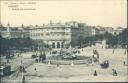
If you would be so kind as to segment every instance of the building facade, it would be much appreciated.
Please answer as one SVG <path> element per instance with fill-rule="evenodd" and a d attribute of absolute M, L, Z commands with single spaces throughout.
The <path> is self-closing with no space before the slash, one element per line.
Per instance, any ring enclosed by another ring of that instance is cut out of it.
<path fill-rule="evenodd" d="M 26 38 L 28 37 L 35 41 L 35 44 L 39 46 L 40 48 L 43 45 L 47 46 L 49 48 L 59 48 L 57 49 L 65 48 L 69 48 L 67 47 L 73 46 L 73 47 L 77 45 L 79 45 L 80 41 L 84 41 L 85 38 L 90 36 L 94 36 L 98 34 L 103 34 L 101 30 L 98 29 L 94 26 L 89 26 L 84 23 L 80 23 L 75 21 L 69 21 L 71 22 L 62 23 L 58 22 L 60 23 L 54 23 L 50 22 L 49 24 L 41 26 L 35 25 L 37 26 L 29 26 L 25 27 L 22 23 L 22 26 L 20 27 L 10 27 L 9 23 L 6 28 L 2 29 L 0 33 L 3 38 Z"/>
<path fill-rule="evenodd" d="M 29 29 L 22 27 L 10 27 L 10 24 L 8 24 L 7 27 L 1 27 L 1 32 L 0 33 L 3 38 L 11 39 L 12 38 L 25 38 L 30 37 L 29 34 Z"/>
<path fill-rule="evenodd" d="M 62 48 L 66 48 L 70 45 L 71 39 L 71 30 L 70 26 L 59 24 L 47 24 L 49 25 L 39 26 L 34 28 L 30 30 L 30 38 L 36 41 L 38 41 L 39 44 L 45 43 L 43 44 L 48 45 L 49 48 L 58 48 L 58 49 Z"/>
<path fill-rule="evenodd" d="M 116 28 L 118 29 L 113 30 L 112 34 L 115 35 L 119 35 L 123 30 L 123 28 L 121 27 Z"/>

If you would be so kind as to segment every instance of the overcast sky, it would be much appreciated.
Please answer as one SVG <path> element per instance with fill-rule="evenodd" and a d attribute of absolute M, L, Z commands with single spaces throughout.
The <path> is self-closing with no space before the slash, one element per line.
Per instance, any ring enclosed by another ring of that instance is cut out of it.
<path fill-rule="evenodd" d="M 35 24 L 42 25 L 48 23 L 49 23 L 50 20 L 53 20 L 53 22 L 59 22 L 59 21 L 63 22 L 67 21 L 71 21 L 76 20 L 74 21 L 84 22 L 90 25 L 97 25 L 114 27 L 115 28 L 119 26 L 124 27 L 128 26 L 127 25 L 127 0 L 79 0 L 81 1 L 75 0 L 68 0 L 70 1 L 64 0 L 61 1 L 57 0 L 53 0 L 55 1 L 47 0 L 49 1 L 43 0 L 45 1 L 30 1 L 35 3 L 37 4 L 32 4 L 26 5 L 28 4 L 21 5 L 20 3 L 19 7 L 26 8 L 34 8 L 37 10 L 27 10 L 19 11 L 11 10 L 11 9 L 8 4 L 10 4 L 10 2 L 8 1 L 1 1 L 1 23 L 5 25 L 9 22 L 11 25 L 12 26 L 20 26 L 21 24 L 28 25 L 37 25 Z M 20 2 L 18 1 L 10 1 L 13 2 Z M 27 0 L 26 2 L 28 2 Z"/>

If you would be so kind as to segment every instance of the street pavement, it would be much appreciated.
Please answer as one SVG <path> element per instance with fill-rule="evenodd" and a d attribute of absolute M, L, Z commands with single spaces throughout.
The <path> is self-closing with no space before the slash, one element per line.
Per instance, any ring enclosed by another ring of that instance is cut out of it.
<path fill-rule="evenodd" d="M 83 56 L 86 56 L 87 53 L 91 55 L 88 56 L 92 57 L 92 53 L 91 53 L 94 49 L 97 50 L 100 56 L 99 60 L 102 62 L 106 60 L 108 60 L 110 64 L 109 63 L 109 68 L 103 69 L 99 64 L 99 63 L 90 64 L 88 65 L 84 64 L 74 65 L 59 65 L 61 66 L 47 64 L 41 63 L 34 63 L 34 60 L 30 58 L 25 58 L 24 56 L 23 62 L 26 67 L 26 73 L 24 73 L 26 83 L 27 82 L 63 82 L 128 82 L 127 75 L 127 66 L 124 66 L 124 60 L 125 62 L 127 61 L 126 59 L 127 57 L 125 53 L 124 53 L 126 49 L 115 49 L 113 54 L 113 49 L 108 49 L 93 47 L 89 47 L 85 48 L 79 49 L 80 51 Z M 7 77 L 2 78 L 3 81 L 7 81 L 4 83 L 12 83 L 21 82 L 22 74 L 17 69 L 16 73 L 14 73 L 11 75 Z M 12 66 L 12 70 L 15 70 L 21 63 L 21 57 L 16 57 L 10 61 L 10 63 Z M 117 76 L 113 76 L 112 71 L 112 69 L 116 69 L 117 73 Z M 97 72 L 97 76 L 94 76 L 94 71 L 96 70 Z"/>
<path fill-rule="evenodd" d="M 7 76 L 1 78 L 1 82 L 8 83 L 14 83 L 21 82 L 22 78 L 22 75 L 20 71 L 19 70 L 20 65 L 21 67 L 21 62 L 23 62 L 23 63 L 26 68 L 32 65 L 34 61 L 33 59 L 29 58 L 25 59 L 27 58 L 23 58 L 22 60 L 22 56 L 18 56 L 20 57 L 16 56 L 11 59 L 9 59 L 9 63 L 7 63 L 11 65 L 11 69 L 12 73 L 11 75 Z M 5 59 L 5 61 L 6 61 L 6 60 Z"/>
<path fill-rule="evenodd" d="M 27 68 L 27 73 L 25 75 L 26 81 L 31 82 L 107 82 L 128 82 L 127 75 L 127 68 L 128 67 L 124 66 L 123 62 L 126 61 L 126 54 L 124 54 L 125 50 L 126 49 L 115 49 L 113 54 L 113 49 L 107 49 L 97 48 L 99 49 L 95 49 L 99 52 L 100 56 L 100 61 L 103 62 L 105 60 L 109 60 L 110 65 L 109 68 L 105 69 L 102 69 L 100 65 L 97 63 L 96 63 L 93 65 L 88 65 L 88 66 L 85 64 L 70 66 L 72 65 L 60 65 L 59 67 L 56 65 L 49 65 L 41 63 L 36 63 L 31 66 L 32 67 Z M 89 47 L 87 48 L 80 49 L 80 51 L 86 54 L 86 52 L 94 50 L 90 47 Z M 112 71 L 112 69 L 116 69 L 117 73 L 117 76 L 113 76 Z M 93 75 L 95 70 L 97 71 L 97 76 L 95 76 Z M 86 56 L 85 54 L 84 56 Z M 36 67 L 36 71 L 35 69 Z"/>

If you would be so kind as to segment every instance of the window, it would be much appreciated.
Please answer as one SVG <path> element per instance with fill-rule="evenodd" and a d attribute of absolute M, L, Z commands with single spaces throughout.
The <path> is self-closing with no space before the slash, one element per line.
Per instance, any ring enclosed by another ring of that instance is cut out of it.
<path fill-rule="evenodd" d="M 51 34 L 48 33 L 45 35 L 49 36 Z"/>
<path fill-rule="evenodd" d="M 52 48 L 55 48 L 55 43 L 53 41 L 52 46 Z"/>
<path fill-rule="evenodd" d="M 64 42 L 62 42 L 61 45 L 62 48 L 64 48 Z"/>
<path fill-rule="evenodd" d="M 57 42 L 57 48 L 60 48 L 60 42 Z"/>
<path fill-rule="evenodd" d="M 40 35 L 43 36 L 43 33 Z"/>
<path fill-rule="evenodd" d="M 69 33 L 66 33 L 66 35 L 69 35 Z"/>
<path fill-rule="evenodd" d="M 37 33 L 35 33 L 35 36 L 37 36 Z"/>
<path fill-rule="evenodd" d="M 40 33 L 37 33 L 37 36 L 40 36 Z"/>

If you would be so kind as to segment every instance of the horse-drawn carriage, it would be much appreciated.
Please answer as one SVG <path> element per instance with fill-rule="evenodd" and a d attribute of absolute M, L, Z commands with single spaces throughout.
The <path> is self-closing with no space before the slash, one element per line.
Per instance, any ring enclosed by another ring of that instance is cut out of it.
<path fill-rule="evenodd" d="M 107 60 L 105 61 L 104 62 L 100 64 L 101 68 L 108 68 L 109 66 L 109 61 Z"/>

